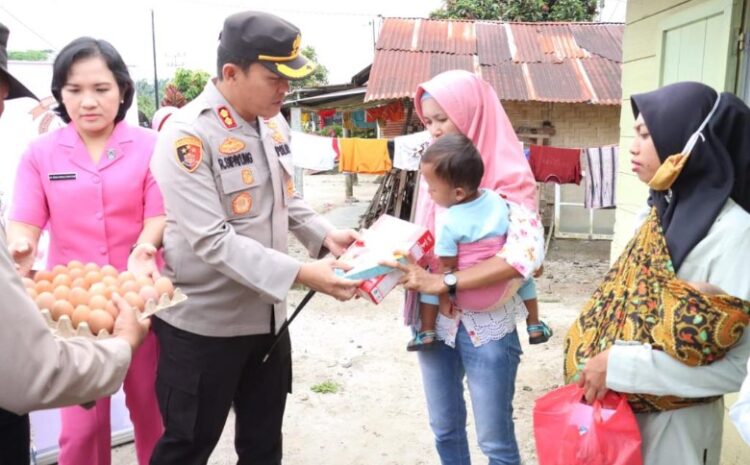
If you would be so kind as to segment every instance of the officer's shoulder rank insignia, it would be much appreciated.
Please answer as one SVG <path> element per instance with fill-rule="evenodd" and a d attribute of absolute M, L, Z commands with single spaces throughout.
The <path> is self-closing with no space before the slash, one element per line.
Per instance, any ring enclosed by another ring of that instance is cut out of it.
<path fill-rule="evenodd" d="M 201 162 L 203 156 L 202 143 L 199 138 L 192 136 L 179 138 L 175 143 L 176 155 L 179 162 L 187 171 L 191 173 L 197 169 Z"/>
<path fill-rule="evenodd" d="M 221 144 L 219 148 L 219 152 L 227 155 L 236 153 L 240 151 L 245 148 L 245 143 L 239 140 L 230 137 L 224 140 Z"/>
<path fill-rule="evenodd" d="M 251 211 L 253 202 L 252 197 L 248 192 L 242 192 L 234 197 L 232 200 L 232 212 L 236 215 L 240 215 L 245 214 Z"/>
<path fill-rule="evenodd" d="M 231 129 L 237 127 L 237 124 L 232 115 L 228 107 L 221 105 L 216 110 L 220 120 L 226 129 Z"/>

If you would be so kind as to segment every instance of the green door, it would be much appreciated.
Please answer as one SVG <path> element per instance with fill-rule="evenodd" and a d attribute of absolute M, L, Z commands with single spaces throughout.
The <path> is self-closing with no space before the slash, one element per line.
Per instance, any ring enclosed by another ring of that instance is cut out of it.
<path fill-rule="evenodd" d="M 660 24 L 660 45 L 659 49 L 660 85 L 664 85 L 679 81 L 690 80 L 703 82 L 719 90 L 735 91 L 738 52 L 737 41 L 743 1 L 721 0 L 711 0 L 674 14 Z"/>

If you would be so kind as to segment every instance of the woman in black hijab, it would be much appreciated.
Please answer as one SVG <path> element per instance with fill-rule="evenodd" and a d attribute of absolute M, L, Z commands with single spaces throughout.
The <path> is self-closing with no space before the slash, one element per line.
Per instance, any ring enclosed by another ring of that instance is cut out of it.
<path fill-rule="evenodd" d="M 644 463 L 651 465 L 719 465 L 724 410 L 723 394 L 738 391 L 746 373 L 746 365 L 750 350 L 750 335 L 743 331 L 749 321 L 750 278 L 750 108 L 731 93 L 719 93 L 701 83 L 683 82 L 631 97 L 635 120 L 635 135 L 630 150 L 633 170 L 640 180 L 650 185 L 650 215 L 586 307 L 566 337 L 566 374 L 585 388 L 588 401 L 600 398 L 610 389 L 627 394 L 641 427 Z M 624 273 L 634 258 L 645 260 Z M 658 251 L 650 256 L 643 249 Z M 630 344 L 617 344 L 626 338 Z"/>

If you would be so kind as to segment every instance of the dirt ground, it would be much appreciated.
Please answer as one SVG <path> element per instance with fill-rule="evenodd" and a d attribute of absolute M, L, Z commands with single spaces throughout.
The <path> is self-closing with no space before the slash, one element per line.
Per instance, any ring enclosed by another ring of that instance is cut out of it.
<path fill-rule="evenodd" d="M 315 296 L 291 327 L 294 353 L 294 393 L 288 397 L 284 428 L 284 463 L 298 465 L 429 465 L 439 463 L 429 427 L 416 355 L 405 351 L 409 335 L 401 319 L 402 291 L 396 290 L 379 306 L 358 300 L 343 303 L 321 295 Z M 517 380 L 514 413 L 516 432 L 524 464 L 537 465 L 532 426 L 533 400 L 561 384 L 563 336 L 581 307 L 607 269 L 609 242 L 552 240 L 545 264 L 545 274 L 537 282 L 542 317 L 556 333 L 547 344 L 528 346 L 524 322 L 519 325 L 524 353 Z M 354 188 L 356 203 L 344 203 L 344 177 L 340 175 L 305 176 L 305 196 L 313 207 L 325 214 L 338 226 L 354 226 L 377 188 L 374 176 L 360 176 L 359 185 Z M 225 465 L 237 463 L 233 445 L 233 419 L 230 415 L 223 435 L 209 463 L 213 465 Z M 114 465 L 136 465 L 133 444 L 115 448 L 113 460 Z M 474 463 L 486 463 L 476 444 L 473 418 L 470 412 L 468 428 Z M 290 312 L 304 295 L 303 290 L 293 290 L 289 296 Z M 303 252 L 298 243 L 292 242 L 290 253 L 300 257 Z"/>

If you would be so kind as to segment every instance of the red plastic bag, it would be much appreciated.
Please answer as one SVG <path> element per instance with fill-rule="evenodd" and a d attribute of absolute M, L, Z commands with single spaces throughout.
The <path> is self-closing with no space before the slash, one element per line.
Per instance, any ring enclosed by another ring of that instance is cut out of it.
<path fill-rule="evenodd" d="M 625 396 L 610 391 L 602 401 L 595 401 L 592 406 L 583 402 L 584 390 L 573 383 L 552 391 L 536 400 L 533 416 L 534 422 L 534 431 L 539 465 L 643 465 L 641 451 L 641 436 L 637 422 Z"/>

